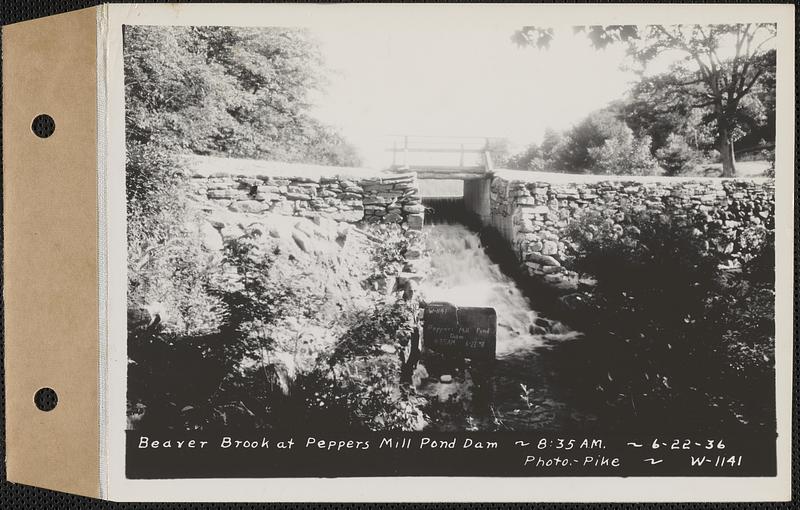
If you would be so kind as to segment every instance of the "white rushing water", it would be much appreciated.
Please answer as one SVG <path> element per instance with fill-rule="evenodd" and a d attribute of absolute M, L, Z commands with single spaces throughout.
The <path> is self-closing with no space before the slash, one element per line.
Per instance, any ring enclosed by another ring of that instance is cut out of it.
<path fill-rule="evenodd" d="M 492 262 L 484 250 L 477 234 L 458 224 L 440 224 L 426 227 L 427 241 L 431 262 L 431 272 L 421 285 L 422 295 L 429 301 L 446 301 L 458 306 L 494 307 L 498 316 L 497 355 L 499 359 L 522 350 L 529 350 L 543 346 L 545 340 L 552 340 L 574 338 L 579 334 L 554 321 L 547 321 L 546 326 L 537 325 L 537 318 L 540 324 L 545 324 L 514 281 L 503 273 L 498 265 Z"/>
<path fill-rule="evenodd" d="M 492 369 L 487 403 L 485 394 L 481 404 L 464 405 L 463 412 L 451 413 L 435 426 L 445 429 L 495 430 L 500 429 L 524 430 L 556 427 L 561 423 L 580 420 L 579 413 L 563 402 L 560 391 L 552 385 L 553 366 L 542 360 L 542 353 L 564 341 L 573 339 L 582 335 L 557 322 L 540 316 L 515 282 L 501 271 L 500 267 L 492 261 L 483 248 L 478 235 L 460 224 L 435 224 L 426 227 L 431 269 L 420 288 L 422 297 L 428 301 L 445 301 L 458 306 L 492 307 L 496 310 L 498 323 L 496 361 Z M 419 385 L 421 393 L 444 402 L 456 395 L 467 398 L 472 389 L 468 371 L 456 375 L 452 383 L 443 383 L 434 377 Z"/>

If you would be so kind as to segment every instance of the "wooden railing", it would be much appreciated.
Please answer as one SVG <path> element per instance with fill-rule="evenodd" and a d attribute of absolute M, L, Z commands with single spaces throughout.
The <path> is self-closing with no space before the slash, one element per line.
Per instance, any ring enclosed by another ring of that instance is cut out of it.
<path fill-rule="evenodd" d="M 404 172 L 412 171 L 417 172 L 419 178 L 438 179 L 472 179 L 484 177 L 494 170 L 490 150 L 490 139 L 475 137 L 437 137 L 404 135 L 393 138 L 392 145 L 388 150 L 392 155 L 391 171 Z M 457 156 L 458 162 L 447 162 L 425 161 L 424 156 L 420 159 L 417 155 L 452 155 L 454 160 Z M 478 164 L 464 160 L 471 155 L 477 155 Z"/>

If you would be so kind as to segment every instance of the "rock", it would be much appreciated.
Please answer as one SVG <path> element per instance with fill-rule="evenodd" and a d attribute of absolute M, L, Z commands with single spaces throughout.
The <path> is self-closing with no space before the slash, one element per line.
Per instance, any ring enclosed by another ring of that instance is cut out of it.
<path fill-rule="evenodd" d="M 218 189 L 208 190 L 207 197 L 211 199 L 228 199 L 235 198 L 241 194 L 239 190 L 229 189 Z"/>
<path fill-rule="evenodd" d="M 286 197 L 290 200 L 294 200 L 307 201 L 311 200 L 311 196 L 307 194 L 303 193 L 299 193 L 289 192 L 287 194 L 286 192 Z"/>
<path fill-rule="evenodd" d="M 543 255 L 554 255 L 558 253 L 558 246 L 556 242 L 547 240 L 549 241 L 544 241 L 542 251 Z"/>
<path fill-rule="evenodd" d="M 530 325 L 529 328 L 529 334 L 534 335 L 543 335 L 547 334 L 547 330 L 544 328 L 540 326 L 536 325 Z"/>
<path fill-rule="evenodd" d="M 561 275 L 555 274 L 545 274 L 544 277 L 544 281 L 549 284 L 561 284 L 564 280 L 564 279 Z"/>
<path fill-rule="evenodd" d="M 385 217 L 384 215 L 383 221 L 389 223 L 396 223 L 402 221 L 402 215 L 396 212 L 389 212 Z"/>
<path fill-rule="evenodd" d="M 282 199 L 281 195 L 276 193 L 260 192 L 256 194 L 255 199 L 258 201 L 278 201 Z"/>
<path fill-rule="evenodd" d="M 412 383 L 414 386 L 418 386 L 425 380 L 430 376 L 424 366 L 421 363 L 417 365 L 412 374 Z"/>
<path fill-rule="evenodd" d="M 309 183 L 313 183 L 318 184 L 320 180 L 318 177 L 314 177 L 305 176 L 301 177 L 293 177 L 292 180 L 295 183 L 300 183 L 304 184 Z"/>
<path fill-rule="evenodd" d="M 240 200 L 232 203 L 229 207 L 230 210 L 238 212 L 251 213 L 260 213 L 264 211 L 269 209 L 269 205 L 261 201 L 255 200 Z"/>
<path fill-rule="evenodd" d="M 200 233 L 203 245 L 210 250 L 222 250 L 224 246 L 223 240 L 220 231 L 208 222 L 203 222 L 200 226 Z"/>
<path fill-rule="evenodd" d="M 294 228 L 297 231 L 303 234 L 309 238 L 314 238 L 312 237 L 318 236 L 318 232 L 314 225 L 308 221 L 302 220 L 295 223 Z"/>
<path fill-rule="evenodd" d="M 409 229 L 416 230 L 421 230 L 424 222 L 424 214 L 409 214 L 406 219 Z"/>
<path fill-rule="evenodd" d="M 226 225 L 220 229 L 220 233 L 223 239 L 224 240 L 237 239 L 244 235 L 244 231 L 237 225 Z"/>
<path fill-rule="evenodd" d="M 528 253 L 526 256 L 526 260 L 540 264 L 544 266 L 561 266 L 558 260 L 548 255 L 543 255 L 536 253 Z M 547 241 L 543 244 L 552 243 L 551 241 Z"/>
<path fill-rule="evenodd" d="M 452 375 L 446 374 L 445 375 L 441 375 L 440 380 L 440 382 L 445 383 L 451 383 L 453 382 L 453 378 Z"/>
<path fill-rule="evenodd" d="M 414 214 L 424 213 L 425 209 L 424 205 L 419 204 L 417 205 L 407 205 L 403 207 L 403 211 Z"/>
<path fill-rule="evenodd" d="M 333 219 L 344 222 L 353 223 L 360 221 L 364 218 L 364 214 L 362 210 L 344 210 L 333 215 Z"/>
<path fill-rule="evenodd" d="M 514 203 L 519 206 L 535 206 L 531 209 L 535 210 L 540 207 L 544 207 L 546 209 L 545 213 L 550 209 L 545 206 L 536 206 L 536 202 L 535 199 L 529 196 L 522 196 L 520 197 L 514 198 Z"/>
<path fill-rule="evenodd" d="M 312 241 L 306 235 L 299 231 L 296 230 L 292 232 L 292 237 L 295 242 L 302 251 L 308 253 L 312 252 Z"/>
<path fill-rule="evenodd" d="M 370 197 L 365 197 L 362 203 L 366 206 L 386 205 L 392 202 L 391 198 L 378 196 L 374 196 Z"/>
<path fill-rule="evenodd" d="M 391 345 L 387 344 L 383 344 L 380 346 L 380 350 L 385 353 L 390 354 L 394 354 L 397 352 L 395 347 Z"/>

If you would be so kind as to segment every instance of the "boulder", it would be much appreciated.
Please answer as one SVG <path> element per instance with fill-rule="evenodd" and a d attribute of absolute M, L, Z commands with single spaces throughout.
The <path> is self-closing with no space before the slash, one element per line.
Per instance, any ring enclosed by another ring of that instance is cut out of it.
<path fill-rule="evenodd" d="M 543 266 L 559 266 L 561 265 L 558 260 L 557 260 L 551 256 L 537 253 L 528 253 L 526 256 L 526 260 L 540 264 Z"/>
<path fill-rule="evenodd" d="M 292 232 L 292 237 L 295 242 L 300 249 L 304 252 L 308 253 L 313 252 L 313 248 L 311 239 L 303 233 L 297 230 Z"/>
<path fill-rule="evenodd" d="M 260 213 L 264 211 L 269 209 L 269 204 L 261 201 L 255 200 L 241 200 L 230 203 L 229 209 L 236 212 L 253 213 Z"/>
<path fill-rule="evenodd" d="M 419 204 L 415 204 L 413 205 L 407 205 L 403 207 L 403 211 L 408 212 L 406 213 L 417 214 L 424 213 L 425 209 L 424 205 Z"/>
<path fill-rule="evenodd" d="M 396 212 L 389 212 L 385 217 L 384 215 L 383 221 L 387 223 L 396 223 L 402 221 L 402 215 Z"/>
<path fill-rule="evenodd" d="M 424 222 L 424 214 L 409 214 L 406 219 L 409 228 L 413 230 L 421 230 Z"/>
<path fill-rule="evenodd" d="M 207 197 L 211 199 L 229 199 L 234 198 L 242 194 L 240 191 L 228 188 L 226 189 L 218 189 L 208 190 Z"/>
<path fill-rule="evenodd" d="M 556 242 L 548 240 L 549 241 L 544 241 L 542 251 L 542 255 L 554 255 L 558 253 L 558 246 Z"/>
<path fill-rule="evenodd" d="M 208 249 L 213 251 L 216 250 L 222 250 L 224 246 L 223 240 L 220 231 L 210 223 L 205 221 L 200 224 L 200 232 L 202 244 Z"/>

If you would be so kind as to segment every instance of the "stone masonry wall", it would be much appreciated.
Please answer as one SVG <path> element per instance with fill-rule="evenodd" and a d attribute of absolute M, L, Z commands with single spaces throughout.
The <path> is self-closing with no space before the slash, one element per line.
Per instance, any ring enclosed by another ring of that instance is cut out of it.
<path fill-rule="evenodd" d="M 724 253 L 732 263 L 740 262 L 746 249 L 748 228 L 763 226 L 769 230 L 774 230 L 774 179 L 685 179 L 665 178 L 577 179 L 573 182 L 564 182 L 563 177 L 553 178 L 553 182 L 503 177 L 494 177 L 491 184 L 491 223 L 511 244 L 520 261 L 526 265 L 529 273 L 555 285 L 571 285 L 577 283 L 577 274 L 571 270 L 570 262 L 577 248 L 568 234 L 568 226 L 585 212 L 595 211 L 622 231 L 626 209 L 666 214 L 674 217 L 699 214 L 703 220 L 698 235 L 706 235 L 712 246 Z"/>
<path fill-rule="evenodd" d="M 221 172 L 208 175 L 196 174 L 190 181 L 196 193 L 235 212 L 257 213 L 270 212 L 288 216 L 319 217 L 351 223 L 363 221 L 374 223 L 406 223 L 411 230 L 420 230 L 423 224 L 424 214 L 415 173 L 364 177 L 338 176 L 304 176 L 276 177 L 272 175 L 260 175 L 234 174 Z"/>

